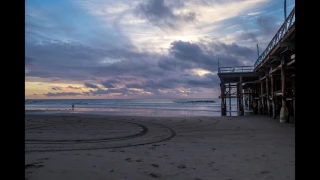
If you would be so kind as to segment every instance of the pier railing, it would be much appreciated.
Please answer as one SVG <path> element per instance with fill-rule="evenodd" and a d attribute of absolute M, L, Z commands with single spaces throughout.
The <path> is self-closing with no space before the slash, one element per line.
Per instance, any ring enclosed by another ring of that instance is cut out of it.
<path fill-rule="evenodd" d="M 252 72 L 254 68 L 253 66 L 236 66 L 234 67 L 219 67 L 218 70 L 219 73 L 233 73 L 248 72 Z"/>
<path fill-rule="evenodd" d="M 277 44 L 289 29 L 294 23 L 295 21 L 295 7 L 294 7 L 291 12 L 288 16 L 285 21 L 280 28 L 271 41 L 267 47 L 264 51 L 258 58 L 254 64 L 254 68 L 256 68 L 265 58 L 269 53 Z"/>

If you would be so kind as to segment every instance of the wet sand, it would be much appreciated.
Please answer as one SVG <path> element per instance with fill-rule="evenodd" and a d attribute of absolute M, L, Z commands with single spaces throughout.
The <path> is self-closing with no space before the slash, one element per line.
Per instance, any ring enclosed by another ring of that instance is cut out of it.
<path fill-rule="evenodd" d="M 83 114 L 37 115 L 25 114 L 25 125 L 25 173 L 26 179 L 33 180 L 76 180 L 146 180 L 150 179 L 169 180 L 269 180 L 295 180 L 295 125 L 279 123 L 278 121 L 266 116 L 258 116 L 254 115 L 238 117 L 155 117 L 88 115 Z"/>

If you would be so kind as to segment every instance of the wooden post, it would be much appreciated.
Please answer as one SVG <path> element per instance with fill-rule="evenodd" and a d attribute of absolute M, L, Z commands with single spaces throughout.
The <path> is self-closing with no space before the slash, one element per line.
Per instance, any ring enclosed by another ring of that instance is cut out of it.
<path fill-rule="evenodd" d="M 229 82 L 229 113 L 231 117 L 231 86 Z"/>
<path fill-rule="evenodd" d="M 271 91 L 272 105 L 272 113 L 273 119 L 276 119 L 276 112 L 275 103 L 275 99 L 274 88 L 275 90 L 274 85 L 274 75 L 272 74 L 270 74 L 271 84 Z M 272 71 L 272 68 L 271 69 Z"/>
<path fill-rule="evenodd" d="M 226 90 L 224 82 L 221 82 L 220 84 L 221 92 L 221 96 L 220 94 L 221 98 L 221 116 L 226 116 L 225 102 L 225 98 L 226 94 L 225 93 L 225 88 Z"/>
<path fill-rule="evenodd" d="M 252 88 L 249 88 L 248 91 L 250 94 L 248 96 L 248 100 L 249 98 L 248 103 L 250 111 L 252 108 Z"/>
<path fill-rule="evenodd" d="M 254 84 L 252 91 L 253 92 L 252 97 L 252 107 L 255 115 L 256 113 L 257 115 L 257 106 L 256 108 L 257 104 L 257 103 L 255 99 L 256 93 L 256 84 Z"/>
<path fill-rule="evenodd" d="M 282 106 L 280 112 L 280 122 L 282 123 L 287 122 L 288 112 L 288 110 L 286 106 L 286 85 L 285 62 L 285 56 L 282 56 L 281 65 L 281 82 L 282 90 L 281 88 L 282 92 Z"/>
<path fill-rule="evenodd" d="M 263 83 L 261 79 L 260 84 L 261 88 L 260 89 L 260 98 L 261 104 L 260 102 L 261 106 L 261 114 L 264 114 L 265 113 L 264 110 L 265 109 L 264 104 L 264 99 L 262 95 L 263 95 Z"/>
<path fill-rule="evenodd" d="M 239 89 L 240 93 L 238 94 L 240 95 L 239 102 L 240 115 L 243 116 L 244 114 L 243 98 L 243 94 L 242 81 L 242 76 L 240 76 Z"/>
<path fill-rule="evenodd" d="M 240 106 L 239 108 L 240 102 L 239 104 L 240 100 L 239 89 L 239 83 L 237 83 L 237 87 L 236 91 L 238 92 L 236 92 L 237 96 L 237 100 L 236 98 L 237 102 L 237 115 L 240 115 L 239 110 L 240 112 Z"/>
<path fill-rule="evenodd" d="M 268 115 L 271 116 L 270 108 L 271 110 L 270 106 L 270 102 L 269 89 L 269 76 L 270 75 L 266 74 L 266 95 L 267 93 L 266 98 L 268 100 L 266 100 L 268 112 Z"/>

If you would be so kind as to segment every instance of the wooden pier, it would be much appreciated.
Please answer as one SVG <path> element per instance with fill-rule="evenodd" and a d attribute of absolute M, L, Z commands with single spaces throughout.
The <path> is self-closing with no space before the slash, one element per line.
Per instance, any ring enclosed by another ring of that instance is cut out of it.
<path fill-rule="evenodd" d="M 295 17 L 295 9 L 294 7 L 290 14 L 287 18 L 265 50 L 258 58 L 253 66 L 219 67 L 218 74 L 220 81 L 221 94 L 219 98 L 221 98 L 221 116 L 231 115 L 231 98 L 237 98 L 237 109 L 238 115 L 245 115 L 245 109 L 251 110 L 255 114 L 267 115 L 275 119 L 279 118 L 279 122 L 295 122 Z M 231 93 L 232 88 L 235 88 L 235 93 Z M 227 109 L 227 103 L 229 103 L 229 109 Z M 229 97 L 229 102 L 226 101 Z"/>

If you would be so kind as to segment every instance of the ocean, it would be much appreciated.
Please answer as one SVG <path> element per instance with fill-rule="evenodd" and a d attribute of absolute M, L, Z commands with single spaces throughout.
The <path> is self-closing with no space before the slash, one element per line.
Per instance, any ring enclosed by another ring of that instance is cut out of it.
<path fill-rule="evenodd" d="M 221 116 L 220 99 L 216 98 L 206 99 L 33 99 L 25 100 L 25 110 L 29 113 L 85 113 L 98 114 L 119 115 L 142 116 L 160 117 L 165 116 Z M 237 107 L 236 101 L 232 99 L 231 106 L 232 110 L 235 111 Z M 236 112 L 232 112 L 232 116 L 236 114 Z M 72 104 L 74 104 L 74 108 L 72 111 Z M 228 105 L 226 109 L 229 109 Z"/>

